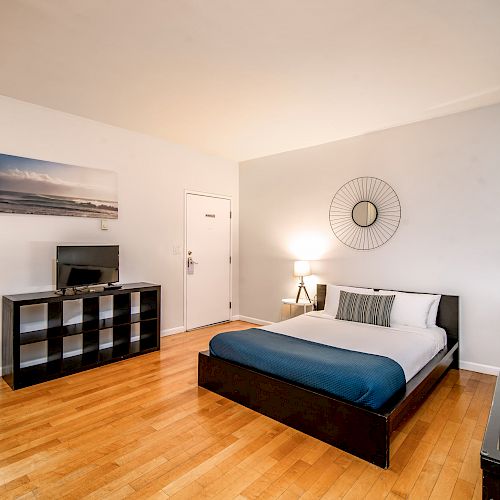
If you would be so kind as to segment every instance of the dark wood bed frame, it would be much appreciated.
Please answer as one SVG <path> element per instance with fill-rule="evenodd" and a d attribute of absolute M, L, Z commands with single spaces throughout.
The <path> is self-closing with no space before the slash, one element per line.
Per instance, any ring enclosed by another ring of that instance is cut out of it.
<path fill-rule="evenodd" d="M 448 345 L 441 351 L 407 383 L 404 393 L 396 395 L 382 408 L 376 411 L 360 407 L 346 401 L 292 383 L 266 374 L 210 355 L 208 351 L 199 353 L 198 376 L 198 385 L 236 402 L 383 468 L 389 467 L 390 445 L 390 434 L 403 420 L 411 415 L 449 368 L 458 368 L 459 300 L 457 296 L 442 295 L 436 323 L 447 331 Z M 327 285 L 317 285 L 317 310 L 324 309 Z"/>

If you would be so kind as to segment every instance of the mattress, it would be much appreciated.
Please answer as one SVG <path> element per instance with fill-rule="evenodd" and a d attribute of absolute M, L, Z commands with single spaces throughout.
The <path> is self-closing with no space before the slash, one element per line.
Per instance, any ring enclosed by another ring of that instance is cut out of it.
<path fill-rule="evenodd" d="M 314 311 L 288 320 L 264 326 L 260 329 L 339 348 L 376 355 L 385 356 L 397 362 L 403 369 L 407 383 L 412 378 L 441 350 L 446 346 L 447 338 L 445 330 L 437 326 L 428 328 L 418 328 L 399 325 L 385 327 L 339 320 L 320 311 Z"/>
<path fill-rule="evenodd" d="M 390 399 L 404 389 L 406 383 L 446 345 L 446 333 L 440 328 L 417 329 L 399 326 L 389 328 L 337 320 L 321 312 L 312 312 L 289 320 L 259 328 L 218 334 L 210 342 L 211 355 L 263 372 L 293 383 L 331 395 L 370 409 L 379 409 Z"/>

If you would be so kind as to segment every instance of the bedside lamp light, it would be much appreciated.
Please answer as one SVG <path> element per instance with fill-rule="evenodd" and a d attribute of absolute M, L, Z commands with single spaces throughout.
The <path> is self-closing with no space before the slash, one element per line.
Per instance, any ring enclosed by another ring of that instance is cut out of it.
<path fill-rule="evenodd" d="M 309 261 L 294 261 L 294 277 L 300 277 L 299 287 L 296 299 L 296 303 L 299 303 L 300 295 L 303 289 L 308 300 L 311 304 L 311 300 L 308 294 L 306 287 L 305 288 L 303 277 L 311 275 L 311 270 Z"/>

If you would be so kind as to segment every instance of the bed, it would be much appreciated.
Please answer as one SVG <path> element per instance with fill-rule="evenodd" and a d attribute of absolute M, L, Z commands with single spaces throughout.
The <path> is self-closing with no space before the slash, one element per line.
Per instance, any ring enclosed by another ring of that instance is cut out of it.
<path fill-rule="evenodd" d="M 335 340 L 328 346 L 328 334 L 332 320 L 324 314 L 327 285 L 317 285 L 317 311 L 291 320 L 250 331 L 226 334 L 211 341 L 211 352 L 199 352 L 198 382 L 201 386 L 384 468 L 389 466 L 390 436 L 393 430 L 412 413 L 448 369 L 458 365 L 458 297 L 442 295 L 437 312 L 435 335 L 427 335 L 423 345 L 418 331 L 404 331 L 405 343 L 400 345 L 395 340 L 399 334 L 390 329 L 335 320 L 342 327 Z M 371 352 L 366 346 L 372 327 L 380 329 L 381 333 Z M 397 363 L 390 364 L 386 356 L 378 356 L 377 346 L 384 342 Z M 331 362 L 336 368 L 344 370 L 341 377 L 332 377 Z M 356 352 L 356 342 L 363 347 L 362 352 Z M 408 349 L 408 341 L 415 345 L 415 349 Z M 362 378 L 364 370 L 373 376 Z M 283 371 L 283 367 L 295 367 L 294 370 Z M 373 373 L 382 374 L 374 378 Z"/>

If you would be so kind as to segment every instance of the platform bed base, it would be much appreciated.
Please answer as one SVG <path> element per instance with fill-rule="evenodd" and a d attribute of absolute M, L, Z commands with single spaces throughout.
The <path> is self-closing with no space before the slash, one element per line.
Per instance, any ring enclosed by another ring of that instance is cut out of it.
<path fill-rule="evenodd" d="M 389 467 L 391 433 L 404 419 L 411 415 L 450 367 L 456 366 L 458 357 L 458 343 L 449 340 L 448 347 L 436 355 L 406 386 L 405 392 L 392 400 L 381 410 L 373 411 L 291 383 L 210 355 L 208 352 L 199 352 L 198 385 L 325 442 L 383 468 Z"/>

